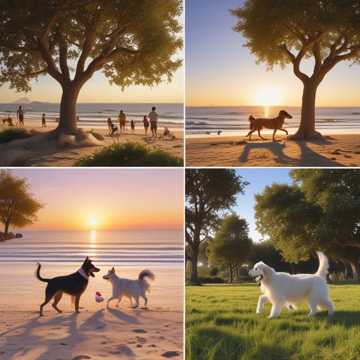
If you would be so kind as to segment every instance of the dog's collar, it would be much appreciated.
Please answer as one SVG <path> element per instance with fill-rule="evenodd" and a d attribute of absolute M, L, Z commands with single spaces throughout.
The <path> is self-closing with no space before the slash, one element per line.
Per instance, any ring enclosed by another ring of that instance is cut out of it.
<path fill-rule="evenodd" d="M 78 272 L 84 279 L 88 280 L 89 278 L 89 277 L 81 267 L 78 271 Z"/>

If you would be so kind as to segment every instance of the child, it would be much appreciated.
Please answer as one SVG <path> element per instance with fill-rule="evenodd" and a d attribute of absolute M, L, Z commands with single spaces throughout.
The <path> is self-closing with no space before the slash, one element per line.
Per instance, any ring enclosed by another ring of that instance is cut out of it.
<path fill-rule="evenodd" d="M 43 113 L 42 116 L 42 127 L 46 127 L 46 120 L 45 113 Z"/>
<path fill-rule="evenodd" d="M 131 128 L 133 134 L 135 130 L 135 124 L 134 120 L 131 120 Z"/>
<path fill-rule="evenodd" d="M 150 123 L 149 125 L 149 121 L 147 116 L 146 116 L 144 116 L 143 121 L 145 133 L 145 136 L 147 136 L 148 131 Z"/>
<path fill-rule="evenodd" d="M 109 134 L 111 137 L 115 135 L 114 134 L 118 131 L 118 127 L 112 123 L 112 121 L 110 117 L 107 120 L 108 130 L 109 128 Z"/>

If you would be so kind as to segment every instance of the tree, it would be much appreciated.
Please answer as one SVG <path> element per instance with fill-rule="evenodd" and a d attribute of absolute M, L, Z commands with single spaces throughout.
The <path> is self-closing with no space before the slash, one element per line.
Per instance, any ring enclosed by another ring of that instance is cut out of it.
<path fill-rule="evenodd" d="M 214 170 L 206 169 L 187 169 L 186 174 L 186 230 L 185 228 L 186 241 L 189 247 L 189 255 L 191 259 L 191 283 L 195 284 L 199 284 L 197 270 L 200 244 L 210 238 L 213 232 L 219 224 L 219 215 L 224 214 L 236 203 L 236 195 L 243 192 L 247 183 L 243 181 L 241 177 L 237 175 L 234 170 L 226 169 L 218 169 Z"/>
<path fill-rule="evenodd" d="M 25 180 L 14 176 L 9 171 L 0 171 L 0 220 L 4 227 L 5 238 L 8 234 L 10 225 L 18 227 L 23 227 L 32 223 L 36 218 L 36 214 L 42 206 L 29 192 L 29 186 Z"/>
<path fill-rule="evenodd" d="M 321 136 L 315 129 L 315 115 L 316 93 L 320 84 L 327 74 L 339 63 L 343 61 L 358 62 L 360 57 L 360 2 L 356 0 L 281 0 L 246 0 L 243 6 L 231 11 L 238 21 L 234 30 L 243 34 L 247 40 L 246 45 L 257 58 L 259 62 L 265 62 L 270 68 L 278 64 L 282 66 L 291 64 L 295 75 L 303 84 L 303 90 L 301 120 L 299 130 L 290 138 L 297 139 L 307 139 Z M 305 59 L 313 59 L 313 65 L 312 75 L 302 71 L 302 65 Z"/>
<path fill-rule="evenodd" d="M 357 170 L 321 169 L 292 170 L 291 175 L 294 181 L 293 185 L 284 185 L 274 184 L 268 187 L 260 194 L 256 195 L 256 212 L 257 226 L 260 232 L 269 237 L 275 246 L 287 261 L 296 263 L 301 260 L 307 260 L 311 251 L 322 250 L 333 258 L 348 262 L 351 266 L 355 280 L 357 279 L 359 270 L 360 248 L 360 174 Z"/>
<path fill-rule="evenodd" d="M 242 264 L 247 260 L 251 250 L 252 242 L 248 235 L 249 231 L 247 221 L 234 214 L 230 214 L 224 218 L 219 228 L 216 232 L 213 240 L 209 242 L 209 257 L 210 261 L 213 265 L 218 264 L 223 264 L 227 266 L 229 274 L 230 283 L 232 283 Z"/>
<path fill-rule="evenodd" d="M 182 47 L 182 40 L 178 36 L 181 30 L 178 20 L 182 10 L 182 0 L 144 0 L 140 1 L 118 0 L 45 0 L 21 1 L 3 0 L 0 5 L 0 31 L 2 35 L 0 39 L 0 84 L 7 82 L 18 91 L 31 91 L 30 81 L 44 74 L 48 74 L 60 84 L 62 91 L 58 131 L 73 133 L 77 131 L 76 104 L 80 91 L 85 83 L 99 70 L 103 70 L 105 75 L 111 82 L 124 88 L 132 84 L 151 86 L 159 83 L 165 79 L 171 80 L 173 74 L 181 64 L 181 60 L 174 58 L 174 54 Z"/>

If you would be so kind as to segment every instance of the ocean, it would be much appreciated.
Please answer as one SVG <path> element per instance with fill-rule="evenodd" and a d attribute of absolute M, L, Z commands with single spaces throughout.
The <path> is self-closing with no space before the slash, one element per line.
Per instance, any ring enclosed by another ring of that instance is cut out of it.
<path fill-rule="evenodd" d="M 0 243 L 0 264 L 4 265 L 17 263 L 32 264 L 39 262 L 43 264 L 71 264 L 79 266 L 88 255 L 98 265 L 115 266 L 119 265 L 141 267 L 153 266 L 168 267 L 182 267 L 184 259 L 183 246 L 183 231 L 173 230 L 120 231 L 93 231 L 23 231 L 24 238 L 15 239 Z"/>
<path fill-rule="evenodd" d="M 250 114 L 256 117 L 270 117 L 277 116 L 278 112 L 283 109 L 290 113 L 294 118 L 290 120 L 286 120 L 285 124 L 285 128 L 289 130 L 296 130 L 300 122 L 301 108 L 299 107 L 243 107 L 190 107 L 186 108 L 186 134 L 203 135 L 209 132 L 213 134 L 220 130 L 226 133 L 237 133 L 246 134 L 249 130 L 249 125 L 248 118 Z M 360 107 L 318 107 L 316 111 L 316 126 L 319 131 L 326 130 L 327 132 L 340 133 L 360 132 Z"/>
<path fill-rule="evenodd" d="M 123 109 L 127 115 L 128 120 L 133 120 L 137 122 L 142 122 L 143 116 L 148 114 L 151 110 L 151 106 L 156 106 L 159 114 L 159 124 L 174 128 L 183 128 L 184 116 L 183 104 L 176 103 L 174 104 L 131 104 L 109 103 L 79 103 L 77 106 L 77 114 L 79 117 L 79 125 L 86 127 L 95 127 L 107 128 L 106 120 L 109 116 L 115 121 L 120 110 Z M 27 119 L 36 119 L 40 122 L 41 114 L 45 112 L 48 122 L 55 122 L 59 115 L 59 104 L 36 102 L 32 102 L 23 105 L 25 113 L 25 124 Z M 16 111 L 19 104 L 9 103 L 0 103 L 0 117 L 4 117 L 11 116 L 16 118 Z"/>

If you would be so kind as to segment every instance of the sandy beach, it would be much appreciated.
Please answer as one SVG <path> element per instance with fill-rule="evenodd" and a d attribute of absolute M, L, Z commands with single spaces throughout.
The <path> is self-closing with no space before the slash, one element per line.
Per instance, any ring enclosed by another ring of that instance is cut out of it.
<path fill-rule="evenodd" d="M 63 297 L 59 307 L 63 310 L 63 314 L 57 314 L 52 307 L 48 306 L 42 318 L 38 316 L 38 307 L 44 296 L 44 283 L 39 282 L 34 275 L 35 264 L 13 264 L 1 267 L 0 290 L 0 358 L 4 360 L 70 360 L 93 359 L 164 359 L 169 358 L 182 359 L 183 317 L 183 273 L 180 267 L 167 268 L 163 267 L 152 268 L 156 276 L 149 297 L 149 310 L 131 309 L 126 298 L 122 301 L 119 308 L 115 308 L 116 300 L 108 310 L 105 303 L 95 303 L 95 292 L 100 291 L 106 299 L 111 295 L 111 285 L 101 277 L 108 271 L 108 266 L 97 265 L 102 269 L 95 279 L 91 278 L 89 285 L 81 300 L 82 312 L 75 316 L 69 297 Z M 44 264 L 43 274 L 50 277 L 75 271 L 74 265 L 54 265 Z M 135 267 L 119 268 L 124 277 L 134 278 L 140 270 Z"/>
<path fill-rule="evenodd" d="M 277 142 L 271 142 L 271 135 L 264 133 L 266 141 L 261 140 L 254 136 L 253 140 L 249 141 L 242 136 L 228 136 L 224 135 L 218 136 L 190 137 L 186 139 L 186 166 L 197 166 L 266 167 L 342 167 L 347 166 L 358 167 L 360 164 L 360 134 L 333 134 L 325 135 L 322 140 L 318 140 L 302 142 L 292 141 L 287 141 L 285 137 L 277 136 Z"/>
<path fill-rule="evenodd" d="M 147 137 L 145 137 L 143 127 L 138 124 L 133 134 L 129 128 L 127 132 L 115 137 L 109 137 L 106 127 L 94 127 L 94 131 L 104 136 L 105 140 L 95 145 L 87 146 L 71 146 L 61 147 L 54 141 L 48 141 L 44 140 L 44 134 L 56 128 L 56 122 L 49 122 L 46 128 L 41 128 L 41 120 L 34 119 L 25 121 L 25 129 L 32 130 L 38 134 L 28 139 L 15 140 L 11 142 L 0 145 L 0 166 L 49 166 L 58 167 L 73 166 L 76 161 L 83 157 L 94 153 L 104 147 L 116 143 L 135 142 L 143 144 L 152 149 L 159 149 L 167 152 L 173 155 L 183 158 L 184 144 L 183 130 L 178 128 L 170 128 L 171 132 L 175 135 L 176 139 L 171 140 L 160 137 L 155 139 L 151 137 L 150 129 Z M 157 134 L 162 135 L 164 127 L 160 122 Z M 91 127 L 82 127 L 80 124 L 80 128 L 91 131 Z M 0 125 L 0 131 L 7 128 Z"/>

